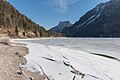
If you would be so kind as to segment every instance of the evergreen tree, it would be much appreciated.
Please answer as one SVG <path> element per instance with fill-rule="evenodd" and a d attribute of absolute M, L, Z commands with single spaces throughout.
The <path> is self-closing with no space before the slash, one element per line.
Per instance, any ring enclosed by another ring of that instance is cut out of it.
<path fill-rule="evenodd" d="M 15 34 L 18 36 L 19 33 L 18 28 L 16 25 L 15 30 Z"/>

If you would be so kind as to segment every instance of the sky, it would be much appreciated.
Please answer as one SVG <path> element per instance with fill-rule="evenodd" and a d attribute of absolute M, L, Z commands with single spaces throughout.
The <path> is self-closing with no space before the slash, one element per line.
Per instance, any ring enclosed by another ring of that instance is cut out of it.
<path fill-rule="evenodd" d="M 9 2 L 18 10 L 19 10 L 19 12 L 23 14 L 41 26 L 46 27 L 44 28 L 48 29 L 55 26 L 56 25 L 61 21 L 65 21 L 67 20 L 72 22 L 70 23 L 73 23 L 79 20 L 79 18 L 83 15 L 88 11 L 95 7 L 98 4 L 102 2 L 105 2 L 109 0 L 6 0 Z"/>

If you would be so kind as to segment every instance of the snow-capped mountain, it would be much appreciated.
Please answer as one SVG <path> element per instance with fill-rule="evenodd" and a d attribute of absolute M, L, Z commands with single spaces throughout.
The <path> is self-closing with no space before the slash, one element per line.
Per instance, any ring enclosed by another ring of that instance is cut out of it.
<path fill-rule="evenodd" d="M 69 21 L 60 21 L 58 25 L 50 29 L 50 31 L 55 32 L 61 33 L 64 28 L 69 27 L 73 24 Z"/>
<path fill-rule="evenodd" d="M 69 28 L 65 28 L 63 31 L 63 34 L 64 32 L 66 36 L 79 37 L 120 37 L 120 0 L 110 0 L 109 2 L 103 3 L 102 3 L 98 5 L 93 9 L 88 12 L 79 19 L 79 21 L 78 21 L 70 27 Z"/>

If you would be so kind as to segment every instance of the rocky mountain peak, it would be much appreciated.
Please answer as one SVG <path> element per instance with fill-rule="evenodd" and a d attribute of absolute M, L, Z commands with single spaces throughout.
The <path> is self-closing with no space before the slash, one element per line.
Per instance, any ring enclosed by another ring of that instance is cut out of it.
<path fill-rule="evenodd" d="M 58 25 L 50 29 L 50 31 L 55 32 L 61 33 L 64 28 L 69 27 L 73 24 L 69 21 L 60 21 Z"/>
<path fill-rule="evenodd" d="M 89 11 L 78 20 L 80 21 L 78 21 L 70 27 L 69 28 L 65 28 L 63 31 L 64 34 L 66 34 L 66 36 L 75 37 L 120 37 L 120 22 L 119 24 L 120 18 L 120 0 L 111 0 L 105 3 L 102 3 L 96 6 L 96 7 Z"/>
<path fill-rule="evenodd" d="M 64 27 L 68 27 L 72 25 L 70 21 L 60 21 L 58 25 L 58 27 L 62 28 L 63 30 Z"/>
<path fill-rule="evenodd" d="M 120 4 L 120 0 L 110 0 L 109 2 L 112 4 Z"/>

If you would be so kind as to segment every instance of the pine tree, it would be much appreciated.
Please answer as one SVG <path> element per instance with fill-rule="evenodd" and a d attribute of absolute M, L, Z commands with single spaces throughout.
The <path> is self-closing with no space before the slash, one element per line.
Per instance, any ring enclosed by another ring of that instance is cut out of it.
<path fill-rule="evenodd" d="M 16 25 L 15 30 L 15 34 L 18 36 L 19 33 L 18 28 Z"/>

